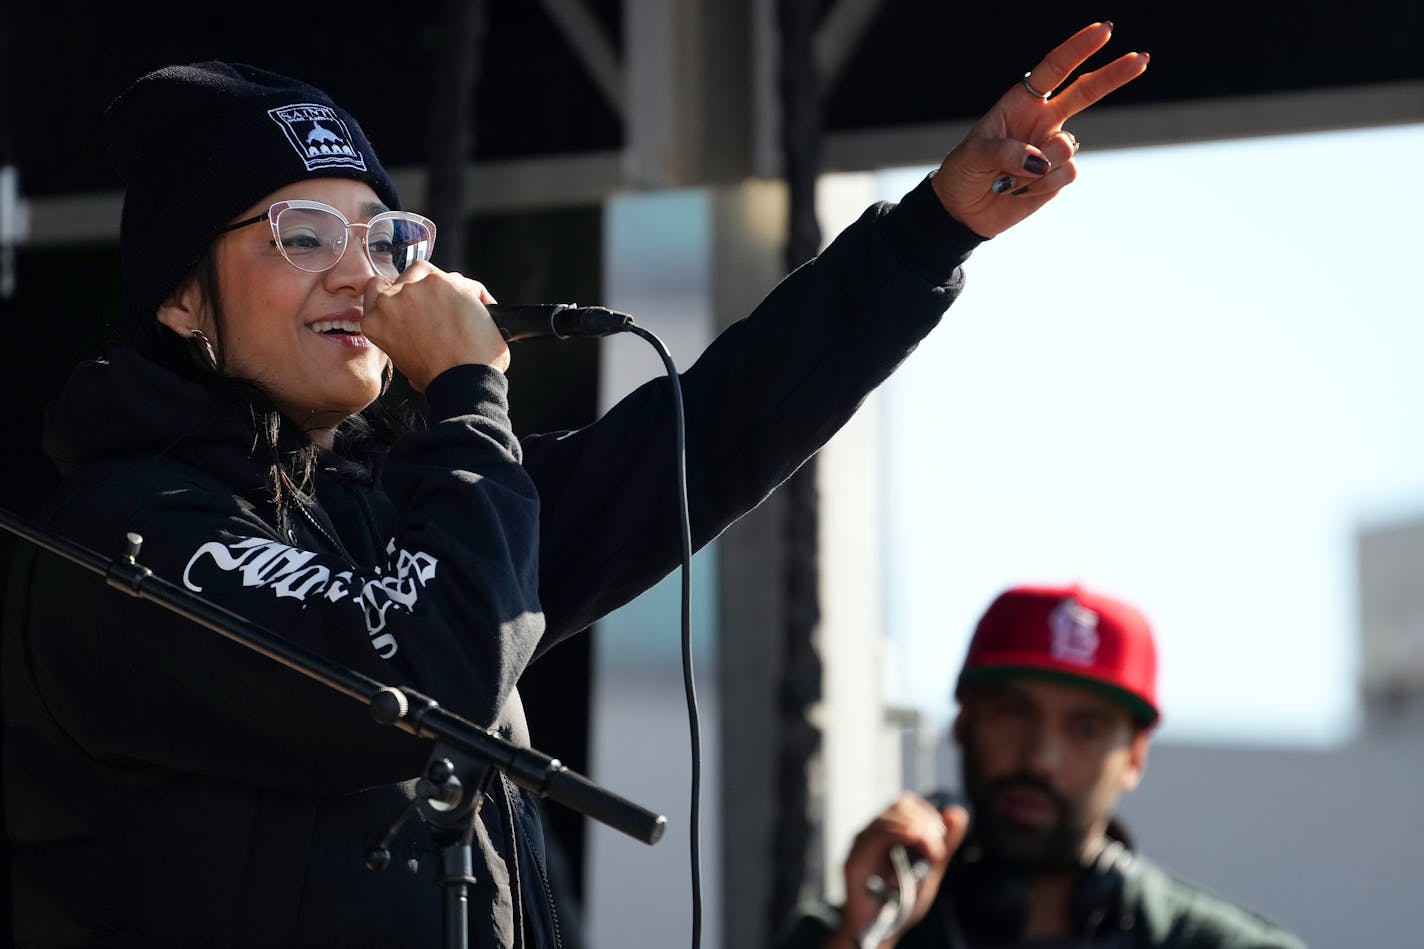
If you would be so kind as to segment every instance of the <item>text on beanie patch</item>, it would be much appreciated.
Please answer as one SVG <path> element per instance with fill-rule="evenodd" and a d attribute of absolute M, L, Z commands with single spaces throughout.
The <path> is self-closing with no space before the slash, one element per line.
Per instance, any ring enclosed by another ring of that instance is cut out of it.
<path fill-rule="evenodd" d="M 351 143 L 352 138 L 346 125 L 332 108 L 315 103 L 296 103 L 268 110 L 269 116 L 282 127 L 290 143 L 304 162 L 308 171 L 341 166 L 365 171 L 366 165 L 363 156 Z"/>

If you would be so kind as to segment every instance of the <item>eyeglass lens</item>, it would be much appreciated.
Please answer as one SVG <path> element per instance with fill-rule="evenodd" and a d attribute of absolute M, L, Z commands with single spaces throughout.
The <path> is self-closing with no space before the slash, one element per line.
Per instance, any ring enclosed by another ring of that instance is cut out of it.
<path fill-rule="evenodd" d="M 349 225 L 333 212 L 316 208 L 296 206 L 280 210 L 275 222 L 282 253 L 295 267 L 310 272 L 321 272 L 331 268 L 343 257 L 350 227 L 363 227 L 366 231 L 365 242 L 370 262 L 378 274 L 388 278 L 395 278 L 417 260 L 429 260 L 433 247 L 434 233 L 421 217 L 403 212 L 385 212 L 375 217 L 366 225 Z"/>

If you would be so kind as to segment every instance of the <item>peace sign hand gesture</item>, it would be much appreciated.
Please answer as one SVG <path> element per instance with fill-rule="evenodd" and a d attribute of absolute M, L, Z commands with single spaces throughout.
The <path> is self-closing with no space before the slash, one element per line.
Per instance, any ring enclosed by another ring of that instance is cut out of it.
<path fill-rule="evenodd" d="M 1088 25 L 1054 49 L 980 119 L 961 142 L 942 162 L 931 184 L 945 209 L 968 228 L 987 238 L 1003 232 L 1036 211 L 1077 177 L 1073 159 L 1078 143 L 1062 126 L 1065 121 L 1144 73 L 1150 57 L 1145 53 L 1127 53 L 1101 68 L 1077 77 L 1070 85 L 1053 95 L 1075 70 L 1107 43 L 1113 29 L 1110 21 Z"/>

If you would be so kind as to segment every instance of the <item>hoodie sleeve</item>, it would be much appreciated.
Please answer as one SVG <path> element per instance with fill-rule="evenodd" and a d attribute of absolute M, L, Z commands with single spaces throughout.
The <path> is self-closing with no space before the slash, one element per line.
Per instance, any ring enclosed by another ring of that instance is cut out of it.
<path fill-rule="evenodd" d="M 751 315 L 725 330 L 681 376 L 686 424 L 688 487 L 694 547 L 701 547 L 767 496 L 838 431 L 864 400 L 916 347 L 958 295 L 964 278 L 960 266 L 982 239 L 943 211 L 926 178 L 899 203 L 873 205 L 819 256 L 785 277 Z M 680 550 L 674 459 L 674 423 L 669 381 L 661 377 L 643 385 L 582 431 L 525 439 L 525 459 L 541 496 L 541 597 L 549 627 L 542 647 L 581 629 L 650 587 L 678 565 Z"/>
<path fill-rule="evenodd" d="M 98 466 L 73 480 L 50 509 L 48 528 L 105 556 L 116 556 L 126 531 L 143 536 L 139 561 L 161 579 L 332 662 L 389 684 L 411 687 L 479 724 L 491 725 L 505 706 L 544 629 L 537 599 L 537 496 L 508 425 L 504 376 L 486 367 L 466 366 L 446 374 L 430 385 L 431 425 L 398 441 L 380 477 L 398 512 L 382 563 L 364 565 L 344 554 L 344 545 L 317 542 L 325 515 L 309 508 L 292 535 L 281 536 L 255 508 L 211 474 L 166 460 Z M 156 605 L 108 590 L 103 578 L 47 556 L 39 558 L 28 579 L 26 631 L 32 677 L 43 700 L 68 736 L 96 758 L 111 763 L 130 760 L 279 788 L 345 792 L 418 774 L 429 745 L 369 720 L 365 705 Z"/>

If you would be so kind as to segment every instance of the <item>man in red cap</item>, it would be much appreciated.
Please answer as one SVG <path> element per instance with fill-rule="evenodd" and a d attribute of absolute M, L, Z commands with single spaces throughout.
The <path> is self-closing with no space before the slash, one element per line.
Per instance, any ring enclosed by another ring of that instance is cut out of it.
<path fill-rule="evenodd" d="M 1156 693 L 1156 650 L 1151 627 L 1140 611 L 1123 601 L 1075 586 L 1017 586 L 999 595 L 979 620 L 954 690 L 960 705 L 952 733 L 960 747 L 965 806 L 944 795 L 904 795 L 860 832 L 845 863 L 847 903 L 838 910 L 818 906 L 795 921 L 779 944 L 782 949 L 887 949 L 970 949 L 983 946 L 1062 947 L 1189 947 L 1193 949 L 1303 949 L 1302 942 L 1259 914 L 1207 892 L 1138 856 L 1113 813 L 1122 794 L 1136 787 L 1145 770 L 1150 734 L 1160 717 Z"/>

